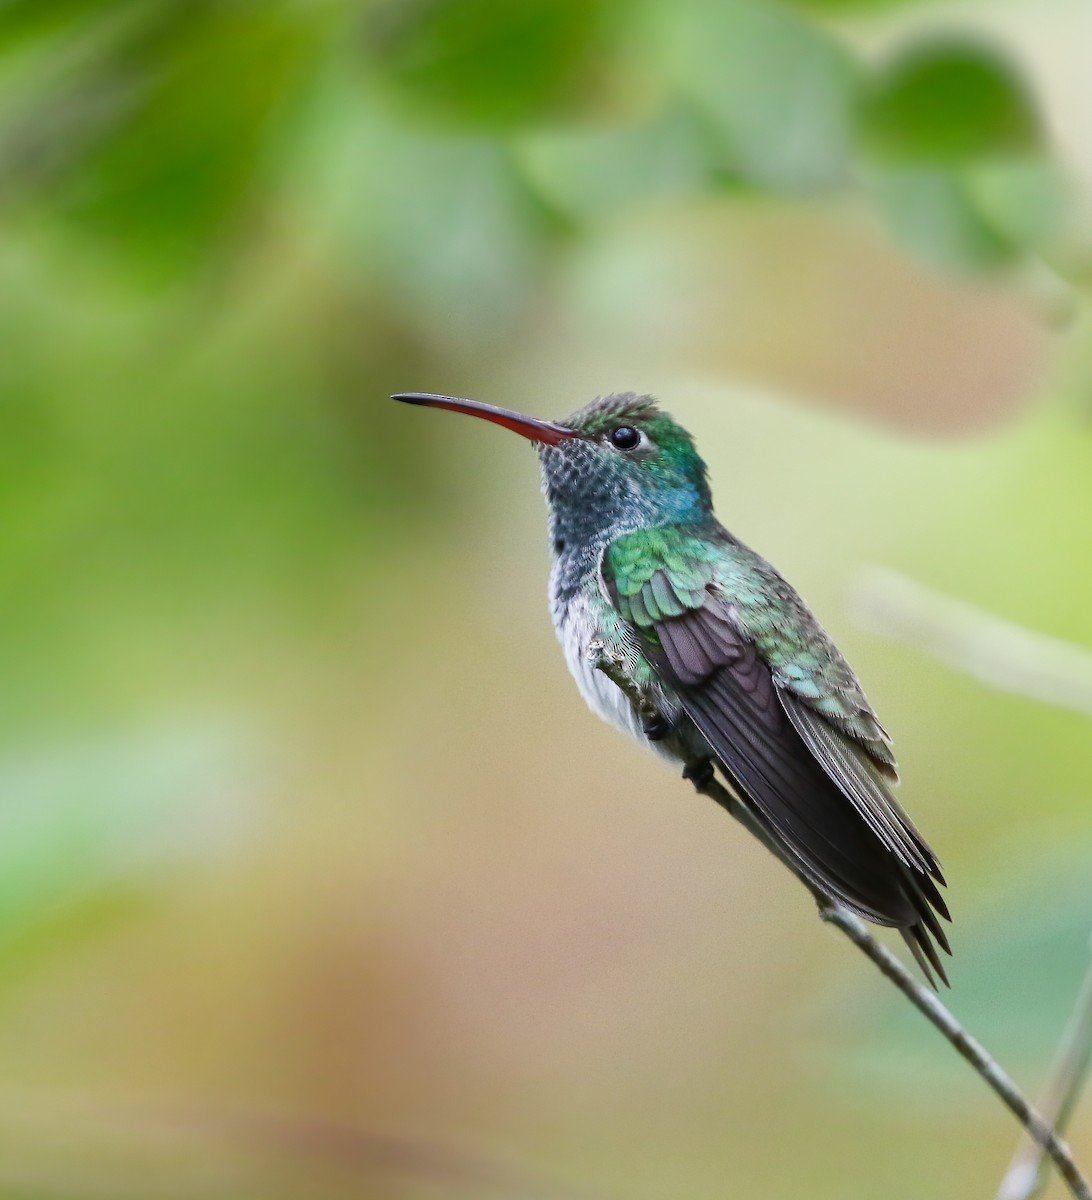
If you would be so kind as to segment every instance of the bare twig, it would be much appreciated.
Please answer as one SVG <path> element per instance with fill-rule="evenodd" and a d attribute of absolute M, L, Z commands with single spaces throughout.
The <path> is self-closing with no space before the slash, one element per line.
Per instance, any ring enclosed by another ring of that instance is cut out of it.
<path fill-rule="evenodd" d="M 821 918 L 846 935 L 940 1032 L 1013 1113 L 1032 1139 L 1051 1158 L 1076 1200 L 1092 1200 L 1092 1189 L 1077 1167 L 1066 1144 L 1059 1139 L 1052 1128 L 1022 1094 L 1015 1083 L 929 989 L 917 981 L 899 960 L 872 936 L 860 920 L 843 907 L 821 893 L 780 852 L 740 798 L 716 779 L 711 770 L 686 769 L 697 791 L 713 799 L 736 818 L 808 887 L 818 904 Z M 592 642 L 588 654 L 589 662 L 614 682 L 632 700 L 640 713 L 646 712 L 650 702 L 629 679 L 618 660 L 608 654 L 601 642 Z"/>
<path fill-rule="evenodd" d="M 894 954 L 876 940 L 859 919 L 842 906 L 819 894 L 808 884 L 819 905 L 821 919 L 837 928 L 871 960 L 886 978 L 894 984 L 972 1067 L 1015 1116 L 1035 1143 L 1052 1160 L 1074 1196 L 1080 1200 L 1092 1200 L 1092 1190 L 1075 1163 L 1067 1145 L 1059 1139 L 1049 1122 L 1028 1102 L 1015 1083 L 977 1040 L 971 1036 L 933 992 L 915 979 Z M 698 783 L 698 789 L 737 815 L 744 806 L 714 778 Z M 761 839 L 766 846 L 773 849 L 763 832 Z M 753 820 L 744 820 L 749 829 L 754 830 Z"/>
<path fill-rule="evenodd" d="M 855 618 L 860 626 L 910 646 L 994 688 L 1092 716 L 1092 652 L 1080 646 L 1034 632 L 939 593 L 899 573 L 878 567 L 862 572 L 852 594 Z"/>
<path fill-rule="evenodd" d="M 853 596 L 859 624 L 938 659 L 996 689 L 1092 716 L 1092 653 L 1085 648 L 1029 630 L 934 591 L 898 573 L 872 567 L 861 575 Z M 1064 1129 L 1079 1098 L 1092 1058 L 1092 970 L 1090 966 L 1039 1107 L 1057 1132 Z M 1034 1200 L 1046 1184 L 1046 1165 L 1041 1145 L 1026 1137 L 1019 1145 L 997 1195 L 997 1200 Z"/>
<path fill-rule="evenodd" d="M 1073 1159 L 1069 1149 L 1046 1120 L 1027 1100 L 1014 1082 L 978 1041 L 968 1034 L 937 996 L 919 984 L 893 954 L 875 940 L 857 918 L 840 907 L 833 906 L 821 911 L 822 918 L 837 927 L 869 957 L 881 971 L 942 1034 L 983 1079 L 1017 1118 L 1034 1141 L 1054 1163 L 1073 1196 L 1085 1200 L 1092 1197 L 1092 1191 Z"/>
<path fill-rule="evenodd" d="M 1039 1104 L 1040 1110 L 1058 1133 L 1063 1132 L 1073 1113 L 1092 1064 L 1092 963 L 1090 963 L 1058 1054 Z M 1046 1187 L 1048 1170 L 1041 1147 L 1029 1138 L 1024 1138 L 1018 1146 L 997 1194 L 997 1200 L 1034 1200 Z"/>

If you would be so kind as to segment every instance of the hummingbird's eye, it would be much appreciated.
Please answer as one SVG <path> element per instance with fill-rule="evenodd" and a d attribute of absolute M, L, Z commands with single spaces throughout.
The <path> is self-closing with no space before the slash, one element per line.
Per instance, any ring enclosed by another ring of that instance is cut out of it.
<path fill-rule="evenodd" d="M 629 426 L 620 426 L 611 431 L 609 436 L 612 443 L 616 448 L 625 451 L 633 450 L 641 443 L 642 435 L 637 429 Z"/>

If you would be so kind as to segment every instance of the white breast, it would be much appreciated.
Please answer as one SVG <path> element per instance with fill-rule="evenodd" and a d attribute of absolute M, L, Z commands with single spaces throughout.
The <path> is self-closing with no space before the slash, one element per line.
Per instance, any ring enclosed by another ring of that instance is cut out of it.
<path fill-rule="evenodd" d="M 586 593 L 581 592 L 569 602 L 562 614 L 555 613 L 555 624 L 568 666 L 586 703 L 600 718 L 643 743 L 647 743 L 640 720 L 630 699 L 609 679 L 589 662 L 588 654 L 590 641 L 597 639 L 610 643 L 598 622 L 598 606 Z"/>

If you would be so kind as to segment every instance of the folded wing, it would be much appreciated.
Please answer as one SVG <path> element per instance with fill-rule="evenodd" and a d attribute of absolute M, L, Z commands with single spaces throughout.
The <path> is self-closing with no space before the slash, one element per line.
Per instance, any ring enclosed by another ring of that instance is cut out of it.
<path fill-rule="evenodd" d="M 857 738 L 825 715 L 788 670 L 782 683 L 742 621 L 703 539 L 689 557 L 684 544 L 664 544 L 637 533 L 644 543 L 608 550 L 603 575 L 613 601 L 635 632 L 653 669 L 673 691 L 750 810 L 786 855 L 816 887 L 872 922 L 898 927 L 926 974 L 946 978 L 936 947 L 951 952 L 937 916 L 949 917 L 936 883 L 944 881 L 933 853 L 891 795 L 889 781 L 894 769 L 885 740 L 876 758 L 873 736 Z M 813 657 L 826 643 L 843 675 L 849 669 L 817 625 L 808 629 L 807 652 Z M 788 619 L 812 618 L 793 592 Z M 868 731 L 880 728 L 868 709 Z M 776 576 L 782 602 L 787 584 Z"/>

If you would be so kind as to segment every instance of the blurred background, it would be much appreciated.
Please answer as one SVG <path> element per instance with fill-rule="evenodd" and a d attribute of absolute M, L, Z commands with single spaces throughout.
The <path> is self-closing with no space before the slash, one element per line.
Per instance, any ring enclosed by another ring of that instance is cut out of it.
<path fill-rule="evenodd" d="M 944 860 L 955 918 L 952 1007 L 1033 1093 L 1041 1085 L 1087 964 L 1092 915 L 1092 336 L 1087 303 L 1092 282 L 1092 10 L 1081 0 L 797 0 L 1 0 L 0 22 L 0 1197 L 648 1200 L 991 1196 L 1016 1141 L 1016 1124 L 966 1067 L 839 936 L 819 925 L 805 892 L 710 803 L 587 713 L 568 678 L 546 614 L 547 543 L 533 451 L 486 425 L 390 404 L 392 390 L 450 391 L 559 418 L 606 390 L 653 392 L 693 431 L 710 465 L 720 517 L 803 590 L 857 668 L 898 745 L 905 801 Z M 1092 1166 L 1092 1104 L 1071 1130 L 1077 1156 Z"/>

